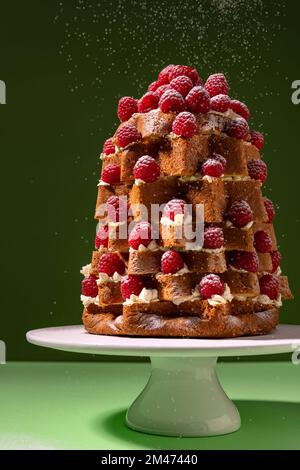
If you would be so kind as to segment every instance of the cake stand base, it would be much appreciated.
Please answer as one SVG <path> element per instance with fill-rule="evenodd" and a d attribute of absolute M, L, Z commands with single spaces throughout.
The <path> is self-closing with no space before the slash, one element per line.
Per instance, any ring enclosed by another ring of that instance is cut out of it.
<path fill-rule="evenodd" d="M 287 352 L 299 354 L 300 348 L 300 326 L 290 325 L 280 325 L 267 335 L 250 337 L 217 339 L 155 338 L 107 336 L 88 334 L 81 325 L 34 330 L 27 333 L 27 340 L 33 344 L 65 351 L 93 354 L 102 354 L 147 357 L 151 357 L 152 369 L 150 379 L 142 392 L 130 407 L 125 421 L 129 427 L 135 430 L 148 433 L 173 436 L 208 436 L 224 434 L 238 430 L 240 426 L 240 418 L 237 409 L 226 395 L 219 383 L 215 369 L 217 357 L 271 354 Z"/>
<path fill-rule="evenodd" d="M 203 357 L 151 357 L 152 371 L 148 382 L 144 389 L 128 410 L 125 423 L 131 428 L 138 431 L 154 434 L 173 436 L 209 436 L 230 433 L 240 428 L 240 417 L 237 409 L 233 403 L 227 396 L 220 385 L 215 369 L 217 358 Z"/>

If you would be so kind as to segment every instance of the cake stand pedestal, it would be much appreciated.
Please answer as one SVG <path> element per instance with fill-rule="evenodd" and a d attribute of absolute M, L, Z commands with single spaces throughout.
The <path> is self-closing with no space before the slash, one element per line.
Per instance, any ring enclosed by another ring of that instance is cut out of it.
<path fill-rule="evenodd" d="M 134 430 L 155 434 L 173 436 L 209 436 L 230 433 L 240 428 L 240 418 L 237 408 L 227 396 L 219 383 L 215 368 L 218 357 L 231 356 L 271 354 L 300 351 L 300 326 L 281 325 L 270 334 L 261 336 L 226 339 L 145 338 L 91 335 L 85 332 L 83 326 L 72 326 L 49 328 L 34 330 L 27 333 L 27 340 L 33 344 L 61 350 L 81 353 L 138 356 L 150 356 L 152 367 L 151 375 L 144 389 L 127 411 L 126 424 Z"/>

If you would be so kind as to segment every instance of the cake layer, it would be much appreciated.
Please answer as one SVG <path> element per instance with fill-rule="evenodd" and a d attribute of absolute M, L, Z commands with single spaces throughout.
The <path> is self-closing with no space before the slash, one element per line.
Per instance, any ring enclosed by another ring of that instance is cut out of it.
<path fill-rule="evenodd" d="M 197 316 L 184 316 L 174 317 L 166 315 L 150 314 L 143 312 L 139 306 L 135 306 L 122 315 L 116 316 L 112 314 L 91 314 L 84 310 L 83 315 L 83 322 L 86 329 L 89 333 L 97 334 L 133 336 L 186 337 L 208 337 L 213 338 L 265 334 L 271 331 L 278 323 L 278 309 L 274 308 L 258 312 L 238 315 L 224 315 L 216 309 L 216 312 L 211 320 L 203 319 Z"/>

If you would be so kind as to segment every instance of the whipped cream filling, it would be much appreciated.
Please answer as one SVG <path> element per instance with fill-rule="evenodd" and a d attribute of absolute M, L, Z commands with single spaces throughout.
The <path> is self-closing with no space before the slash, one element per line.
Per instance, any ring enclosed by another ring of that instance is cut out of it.
<path fill-rule="evenodd" d="M 177 306 L 184 302 L 188 301 L 192 301 L 199 300 L 200 298 L 200 294 L 198 288 L 196 287 L 192 292 L 192 294 L 188 296 L 178 296 L 173 298 L 172 301 Z"/>
<path fill-rule="evenodd" d="M 158 301 L 158 291 L 155 289 L 149 289 L 143 288 L 139 295 L 131 294 L 130 298 L 127 298 L 124 303 L 124 305 L 131 305 L 134 303 L 148 303 L 156 301 Z"/>
<path fill-rule="evenodd" d="M 242 230 L 248 230 L 252 227 L 254 222 L 253 220 L 249 222 L 244 226 L 242 227 L 235 227 L 232 223 L 231 221 L 227 220 L 225 224 L 227 227 L 232 228 L 240 228 Z"/>
<path fill-rule="evenodd" d="M 201 175 L 197 176 L 196 175 L 193 175 L 189 176 L 181 176 L 179 179 L 179 181 L 184 182 L 182 183 L 186 182 L 190 182 L 197 181 L 202 179 L 202 176 Z"/>
<path fill-rule="evenodd" d="M 110 186 L 110 184 L 106 182 L 105 182 L 102 180 L 100 180 L 97 186 Z"/>
<path fill-rule="evenodd" d="M 234 175 L 227 175 L 222 177 L 223 181 L 244 181 L 252 179 L 248 176 Z"/>
<path fill-rule="evenodd" d="M 202 248 L 202 251 L 206 253 L 212 253 L 216 254 L 221 253 L 225 251 L 225 247 L 221 247 L 221 248 L 212 249 L 206 248 Z"/>
<path fill-rule="evenodd" d="M 90 304 L 100 305 L 99 304 L 99 300 L 98 296 L 94 297 L 87 296 L 83 295 L 80 296 L 81 301 L 86 309 Z"/>
<path fill-rule="evenodd" d="M 136 252 L 136 251 L 141 253 L 142 252 L 156 251 L 160 249 L 160 248 L 156 241 L 152 239 L 148 246 L 146 246 L 142 244 L 140 244 L 137 250 L 131 247 L 129 248 L 129 252 Z"/>
<path fill-rule="evenodd" d="M 258 296 L 253 298 L 253 301 L 266 305 L 272 305 L 278 307 L 278 308 L 282 306 L 282 302 L 281 295 L 279 295 L 277 299 L 270 299 L 269 296 L 262 294 Z"/>
<path fill-rule="evenodd" d="M 161 217 L 160 221 L 163 226 L 181 226 L 184 224 L 188 224 L 192 223 L 192 219 L 191 215 L 187 214 L 188 215 L 180 213 L 179 214 L 175 214 L 174 219 L 174 221 L 167 217 Z"/>
<path fill-rule="evenodd" d="M 143 180 L 141 179 L 135 179 L 134 184 L 138 186 L 145 184 L 147 183 Z"/>
<path fill-rule="evenodd" d="M 229 266 L 231 270 L 241 273 L 248 273 L 248 271 L 243 269 L 238 269 L 233 266 L 230 264 Z"/>
<path fill-rule="evenodd" d="M 90 275 L 91 267 L 91 263 L 86 265 L 85 265 L 81 268 L 80 272 L 83 276 L 88 277 Z"/>
<path fill-rule="evenodd" d="M 216 305 L 226 304 L 227 302 L 231 302 L 233 298 L 233 296 L 231 293 L 229 286 L 226 284 L 225 283 L 225 288 L 223 294 L 221 295 L 213 295 L 209 300 L 208 298 L 208 303 L 212 306 L 218 306 Z"/>
<path fill-rule="evenodd" d="M 98 285 L 109 282 L 115 282 L 113 283 L 121 282 L 122 278 L 122 276 L 117 272 L 115 272 L 111 277 L 109 276 L 105 273 L 99 273 L 99 279 L 96 280 L 97 285 Z"/>

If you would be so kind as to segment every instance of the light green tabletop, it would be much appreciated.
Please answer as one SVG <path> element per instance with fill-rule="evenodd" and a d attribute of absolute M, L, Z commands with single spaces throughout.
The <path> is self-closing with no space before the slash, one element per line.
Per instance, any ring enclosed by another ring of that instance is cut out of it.
<path fill-rule="evenodd" d="M 138 433 L 127 428 L 124 423 L 125 411 L 141 390 L 147 379 L 150 368 L 149 364 L 141 363 L 10 363 L 0 366 L 0 448 L 7 449 L 167 449 L 300 449 L 300 367 L 291 363 L 222 363 L 218 365 L 219 377 L 227 393 L 235 402 L 241 414 L 242 426 L 240 430 L 230 435 L 205 438 L 169 438 Z"/>

